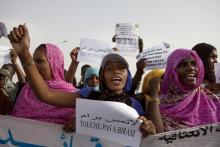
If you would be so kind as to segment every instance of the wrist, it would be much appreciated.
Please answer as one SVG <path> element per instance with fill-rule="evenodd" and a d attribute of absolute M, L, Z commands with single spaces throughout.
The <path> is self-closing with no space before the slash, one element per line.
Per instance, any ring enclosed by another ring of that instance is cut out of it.
<path fill-rule="evenodd" d="M 71 64 L 74 65 L 78 65 L 80 63 L 77 61 L 72 61 Z"/>
<path fill-rule="evenodd" d="M 19 56 L 21 63 L 24 69 L 25 68 L 29 66 L 34 64 L 34 62 L 30 53 L 28 52 L 26 53 L 25 53 L 21 56 Z"/>
<path fill-rule="evenodd" d="M 144 94 L 145 100 L 146 101 L 149 103 L 154 102 L 160 104 L 160 99 L 159 98 L 154 96 L 150 96 L 146 94 Z"/>

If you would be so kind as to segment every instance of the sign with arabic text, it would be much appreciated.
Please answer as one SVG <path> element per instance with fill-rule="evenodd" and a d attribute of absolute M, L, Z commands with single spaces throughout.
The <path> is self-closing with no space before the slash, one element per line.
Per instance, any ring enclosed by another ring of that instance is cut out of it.
<path fill-rule="evenodd" d="M 100 137 L 96 137 L 88 135 L 83 135 L 72 133 L 66 133 L 62 131 L 62 125 L 60 125 L 32 120 L 24 119 L 15 117 L 5 116 L 0 115 L 0 146 L 3 147 L 65 147 L 126 147 L 108 139 L 104 139 Z M 220 139 L 220 123 L 218 124 L 212 124 L 186 129 L 169 132 L 149 136 L 141 141 L 140 147 L 174 147 L 172 146 L 179 147 L 220 147 L 219 137 Z"/>
<path fill-rule="evenodd" d="M 120 24 L 116 24 L 115 30 L 116 48 L 119 49 L 119 52 L 124 55 L 130 55 L 134 56 L 134 54 L 138 52 L 139 47 L 138 40 L 139 35 L 138 30 L 138 26 L 137 24 L 129 23 L 118 23 Z"/>
<path fill-rule="evenodd" d="M 191 128 L 185 129 L 169 132 L 158 134 L 154 136 L 151 136 L 145 139 L 141 142 L 141 146 L 152 147 L 165 147 L 163 146 L 170 147 L 215 147 L 219 147 L 220 145 L 220 140 L 219 142 L 220 134 L 220 123 L 216 124 L 212 124 L 195 127 Z"/>
<path fill-rule="evenodd" d="M 77 57 L 77 61 L 81 62 L 94 63 L 100 64 L 104 56 L 114 51 L 112 49 L 113 47 L 114 46 L 109 43 L 104 42 L 99 40 L 93 39 L 81 39 L 80 42 L 80 50 Z"/>
<path fill-rule="evenodd" d="M 123 103 L 117 102 L 104 101 L 100 101 L 84 99 L 77 99 L 76 106 L 76 133 L 77 133 L 85 135 L 93 135 L 97 137 L 101 137 L 109 140 L 118 142 L 119 144 L 138 147 L 140 143 L 142 134 L 140 133 L 139 128 L 141 123 L 140 120 L 136 120 L 139 116 L 135 109 Z"/>
<path fill-rule="evenodd" d="M 166 68 L 167 59 L 169 55 L 173 50 L 170 46 L 169 44 L 163 42 L 163 43 L 160 44 L 146 49 L 141 53 L 140 54 L 136 56 L 137 60 L 141 60 L 139 59 L 144 58 L 146 59 L 146 61 L 147 67 L 146 65 L 145 70 L 149 70 L 159 68 L 157 69 L 162 69 Z"/>

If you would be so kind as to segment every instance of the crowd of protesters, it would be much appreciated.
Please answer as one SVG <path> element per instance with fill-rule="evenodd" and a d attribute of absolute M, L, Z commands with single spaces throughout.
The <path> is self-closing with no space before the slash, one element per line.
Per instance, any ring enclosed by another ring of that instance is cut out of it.
<path fill-rule="evenodd" d="M 71 132 L 75 130 L 75 107 L 77 98 L 105 101 L 112 101 L 124 103 L 136 110 L 141 117 L 137 118 L 143 121 L 140 127 L 141 133 L 145 136 L 157 133 L 220 122 L 220 84 L 216 83 L 214 67 L 214 63 L 217 63 L 217 49 L 212 45 L 205 43 L 200 43 L 189 49 L 180 48 L 176 49 L 168 56 L 166 69 L 154 69 L 143 77 L 147 59 L 140 59 L 136 64 L 137 68 L 134 77 L 132 77 L 129 69 L 130 65 L 122 55 L 115 53 L 110 53 L 103 58 L 99 69 L 92 67 L 88 64 L 81 67 L 81 79 L 76 79 L 75 75 L 78 65 L 77 56 L 80 48 L 75 48 L 71 51 L 70 56 L 72 60 L 68 70 L 64 75 L 64 57 L 62 52 L 56 45 L 48 43 L 44 43 L 38 46 L 32 56 L 29 50 L 30 46 L 30 38 L 26 24 L 13 28 L 8 37 L 13 48 L 11 51 L 11 63 L 3 65 L 0 70 L 0 114 L 59 124 L 64 125 L 64 131 Z M 139 52 L 143 52 L 143 40 L 139 38 Z M 18 78 L 18 82 L 14 83 L 11 78 L 16 74 Z M 17 63 L 17 56 L 19 57 L 24 73 Z M 142 88 L 140 93 L 136 93 L 136 89 Z M 142 86 L 140 84 L 143 79 Z"/>

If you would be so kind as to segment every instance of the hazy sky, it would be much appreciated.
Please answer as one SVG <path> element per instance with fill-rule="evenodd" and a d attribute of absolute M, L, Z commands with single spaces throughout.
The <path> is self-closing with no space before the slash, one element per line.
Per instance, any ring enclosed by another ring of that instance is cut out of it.
<path fill-rule="evenodd" d="M 219 10 L 220 0 L 34 0 L 0 0 L 0 21 L 5 23 L 8 31 L 19 24 L 26 22 L 31 36 L 31 48 L 32 52 L 40 43 L 47 42 L 54 43 L 61 47 L 65 55 L 65 63 L 67 68 L 70 63 L 69 53 L 71 49 L 79 45 L 80 38 L 89 38 L 98 39 L 106 41 L 111 41 L 111 39 L 114 34 L 116 23 L 135 23 L 139 24 L 140 37 L 144 39 L 144 48 L 156 45 L 162 42 L 166 42 L 169 43 L 176 48 L 191 48 L 196 44 L 202 42 L 206 42 L 211 44 L 220 49 L 220 8 Z M 7 39 L 0 39 L 0 44 L 5 45 L 10 45 Z M 135 62 L 130 62 L 133 73 L 135 70 Z M 77 76 L 79 76 L 79 69 L 77 72 Z"/>

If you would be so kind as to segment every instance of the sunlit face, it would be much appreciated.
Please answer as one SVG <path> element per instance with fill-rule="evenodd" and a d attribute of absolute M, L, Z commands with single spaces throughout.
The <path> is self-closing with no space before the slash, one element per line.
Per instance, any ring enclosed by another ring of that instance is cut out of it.
<path fill-rule="evenodd" d="M 208 80 L 209 78 L 210 82 L 215 82 L 215 74 L 214 67 L 214 63 L 217 63 L 217 51 L 216 50 L 212 50 L 212 51 L 209 55 L 207 59 L 207 67 L 205 67 L 205 75 L 208 75 Z"/>
<path fill-rule="evenodd" d="M 192 87 L 196 84 L 198 75 L 198 67 L 195 60 L 191 57 L 189 57 L 184 59 L 178 64 L 177 69 L 178 77 L 181 83 L 187 86 Z"/>
<path fill-rule="evenodd" d="M 49 62 L 48 61 L 46 54 L 46 48 L 43 46 L 39 46 L 35 51 L 33 57 L 33 59 L 36 65 L 39 72 L 45 81 L 46 80 L 51 80 L 52 78 L 52 74 Z"/>
<path fill-rule="evenodd" d="M 123 92 L 123 87 L 124 89 L 127 80 L 128 72 L 126 67 L 122 62 L 118 61 L 110 61 L 112 62 L 108 62 L 104 69 L 104 78 L 106 85 L 108 89 L 115 93 L 120 94 Z"/>
<path fill-rule="evenodd" d="M 94 87 L 99 86 L 99 79 L 96 75 L 92 75 L 91 77 L 87 79 L 87 85 L 90 87 Z"/>

